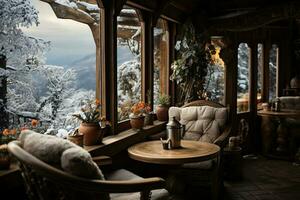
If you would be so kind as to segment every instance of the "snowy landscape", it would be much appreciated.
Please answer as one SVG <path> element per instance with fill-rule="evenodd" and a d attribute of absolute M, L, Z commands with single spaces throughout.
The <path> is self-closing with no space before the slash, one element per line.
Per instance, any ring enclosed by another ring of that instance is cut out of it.
<path fill-rule="evenodd" d="M 9 129 L 19 129 L 27 126 L 31 119 L 38 119 L 40 123 L 40 132 L 49 132 L 57 134 L 58 130 L 64 129 L 63 134 L 73 130 L 80 124 L 72 115 L 78 112 L 86 100 L 95 98 L 96 76 L 95 78 L 96 62 L 96 50 L 93 36 L 88 26 L 75 22 L 69 20 L 57 19 L 51 8 L 48 4 L 38 0 L 15 0 L 7 2 L 1 2 L 1 15 L 1 50 L 0 54 L 6 62 L 5 68 L 1 68 L 0 74 L 1 80 L 6 85 L 1 85 L 2 89 L 6 89 L 5 104 L 1 105 L 9 114 Z M 127 39 L 134 45 L 128 45 L 125 41 L 120 41 L 118 45 L 118 79 L 120 79 L 118 87 L 119 99 L 120 106 L 129 99 L 136 101 L 140 101 L 140 70 L 139 49 L 132 49 L 128 47 L 136 48 L 136 40 Z M 68 0 L 61 1 L 57 0 L 54 2 L 60 5 L 74 7 L 74 3 L 68 4 Z M 89 7 L 87 3 L 85 6 L 94 12 L 97 9 Z M 131 37 L 136 37 L 141 31 L 137 29 L 136 34 Z M 129 8 L 124 11 L 132 12 Z M 128 84 L 133 87 L 128 89 Z M 20 15 L 24 11 L 26 15 Z M 130 83 L 126 81 L 130 79 Z"/>
<path fill-rule="evenodd" d="M 74 130 L 80 123 L 71 115 L 78 112 L 87 99 L 95 99 L 96 79 L 95 75 L 96 65 L 96 53 L 97 39 L 93 37 L 97 35 L 85 24 L 74 20 L 58 19 L 49 4 L 38 0 L 0 0 L 0 61 L 7 63 L 0 68 L 0 96 L 0 113 L 9 113 L 9 123 L 5 121 L 0 122 L 8 125 L 10 129 L 16 129 L 27 126 L 29 119 L 39 119 L 42 132 L 53 130 L 65 129 L 64 133 Z M 128 111 L 133 103 L 141 100 L 141 71 L 140 36 L 141 30 L 137 16 L 129 19 L 138 24 L 129 28 L 130 34 L 126 36 L 118 37 L 117 57 L 118 73 L 118 106 L 119 120 L 128 119 Z M 211 92 L 211 100 L 222 102 L 224 95 L 224 65 L 208 65 L 208 73 L 205 84 L 206 90 Z M 238 99 L 247 99 L 249 85 L 248 52 L 247 44 L 242 43 L 239 48 L 238 58 Z M 276 81 L 276 49 L 275 46 L 270 57 L 271 84 Z M 84 4 L 87 14 L 96 22 L 99 18 L 99 9 L 88 4 Z M 63 8 L 74 8 L 78 5 L 68 0 L 51 0 Z M 155 66 L 155 91 L 156 97 L 159 90 L 159 68 Z M 120 13 L 134 15 L 135 10 L 126 8 Z M 128 26 L 118 25 L 118 30 L 128 32 Z M 117 21 L 124 23 L 128 18 L 119 16 Z M 270 87 L 270 98 L 274 97 L 275 89 Z M 163 32 L 156 32 L 155 38 Z M 7 116 L 0 116 L 2 120 Z"/>

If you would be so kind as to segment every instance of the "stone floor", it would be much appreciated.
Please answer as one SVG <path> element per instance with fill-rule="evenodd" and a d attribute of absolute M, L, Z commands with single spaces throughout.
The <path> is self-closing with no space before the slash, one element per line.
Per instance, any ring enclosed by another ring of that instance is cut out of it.
<path fill-rule="evenodd" d="M 291 162 L 278 160 L 270 160 L 260 156 L 256 157 L 252 157 L 251 159 L 243 159 L 243 179 L 239 181 L 230 181 L 226 180 L 224 184 L 225 186 L 224 200 L 300 200 L 300 166 L 297 166 Z"/>

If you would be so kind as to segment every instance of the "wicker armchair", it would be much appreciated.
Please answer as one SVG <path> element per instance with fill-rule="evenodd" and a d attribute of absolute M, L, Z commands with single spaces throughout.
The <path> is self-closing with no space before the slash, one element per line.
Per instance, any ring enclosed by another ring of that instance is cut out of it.
<path fill-rule="evenodd" d="M 223 167 L 222 154 L 223 148 L 227 145 L 228 141 L 231 131 L 231 121 L 229 117 L 229 107 L 225 115 L 226 122 L 222 128 L 220 134 L 214 139 L 209 142 L 213 143 L 217 145 L 221 148 L 220 160 L 214 160 L 202 162 L 193 163 L 189 163 L 185 164 L 179 168 L 171 171 L 171 174 L 175 177 L 174 179 L 178 181 L 182 181 L 186 183 L 187 190 L 197 191 L 201 191 L 200 187 L 201 188 L 205 188 L 208 186 L 210 186 L 211 193 L 208 195 L 210 196 L 204 199 L 208 199 L 210 197 L 213 199 L 219 199 L 221 190 L 223 187 Z M 220 104 L 213 102 L 202 100 L 197 100 L 184 105 L 179 109 L 195 106 L 207 106 L 215 108 L 227 108 Z M 173 111 L 169 111 L 169 117 L 174 116 L 172 112 Z M 196 121 L 191 121 L 192 124 Z M 202 191 L 207 191 L 206 188 Z M 200 113 L 198 111 L 194 113 Z M 194 120 L 199 120 L 197 119 L 191 119 Z M 200 140 L 199 138 L 195 140 Z"/>
<path fill-rule="evenodd" d="M 165 182 L 163 179 L 155 177 L 151 178 L 142 178 L 128 171 L 123 169 L 113 173 L 106 178 L 109 180 L 94 180 L 78 177 L 65 172 L 40 160 L 24 150 L 19 141 L 15 141 L 8 144 L 9 151 L 19 162 L 23 178 L 24 179 L 29 199 L 33 199 L 54 200 L 58 199 L 75 200 L 83 199 L 87 200 L 102 199 L 136 199 L 136 197 L 142 199 L 151 199 L 151 191 L 153 190 L 153 196 L 160 199 L 166 199 L 160 196 L 167 196 L 168 192 L 164 190 Z M 111 193 L 124 193 L 121 195 L 119 194 L 115 196 L 109 194 Z M 128 178 L 128 180 L 124 180 L 124 176 Z"/>

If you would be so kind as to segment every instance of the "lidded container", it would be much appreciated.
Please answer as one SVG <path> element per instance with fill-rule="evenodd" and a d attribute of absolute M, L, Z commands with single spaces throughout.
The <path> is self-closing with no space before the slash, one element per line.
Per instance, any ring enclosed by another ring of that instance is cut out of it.
<path fill-rule="evenodd" d="M 170 138 L 170 143 L 169 147 L 170 149 L 179 148 L 181 147 L 181 140 L 185 133 L 185 125 L 180 124 L 180 122 L 175 119 L 177 118 L 173 117 L 172 118 L 168 123 L 166 126 L 167 128 L 167 133 L 168 141 Z"/>

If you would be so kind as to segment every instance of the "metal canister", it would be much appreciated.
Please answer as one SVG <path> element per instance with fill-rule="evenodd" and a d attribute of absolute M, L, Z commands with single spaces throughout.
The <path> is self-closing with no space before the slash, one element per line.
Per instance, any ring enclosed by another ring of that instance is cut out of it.
<path fill-rule="evenodd" d="M 175 117 L 171 117 L 173 118 L 168 122 L 167 127 L 167 133 L 168 139 L 170 139 L 169 149 L 172 149 L 181 147 L 182 130 L 183 126 L 177 121 Z"/>

